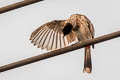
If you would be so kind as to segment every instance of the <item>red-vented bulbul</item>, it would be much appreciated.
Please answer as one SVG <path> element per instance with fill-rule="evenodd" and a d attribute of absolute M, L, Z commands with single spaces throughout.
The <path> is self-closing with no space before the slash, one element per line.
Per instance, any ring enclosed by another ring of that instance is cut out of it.
<path fill-rule="evenodd" d="M 74 14 L 72 15 L 66 20 L 55 20 L 47 23 L 39 27 L 39 28 L 32 32 L 30 39 L 31 41 L 32 39 L 32 43 L 34 43 L 34 45 L 38 45 L 38 48 L 44 49 L 46 48 L 48 50 L 53 50 L 63 48 L 69 45 L 69 43 L 73 42 L 74 41 L 83 42 L 84 40 L 93 39 L 94 37 L 94 29 L 93 25 L 89 19 L 84 15 L 78 14 Z M 85 49 L 84 71 L 88 73 L 91 73 L 92 68 L 91 57 L 91 48 L 90 46 L 86 46 Z M 93 45 L 92 45 L 93 47 L 95 46 Z"/>

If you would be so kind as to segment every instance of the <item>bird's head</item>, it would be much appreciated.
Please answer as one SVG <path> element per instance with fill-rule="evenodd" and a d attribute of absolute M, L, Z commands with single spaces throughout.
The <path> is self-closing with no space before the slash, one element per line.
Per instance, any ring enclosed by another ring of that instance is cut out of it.
<path fill-rule="evenodd" d="M 84 15 L 78 14 L 73 14 L 66 20 L 66 24 L 63 30 L 64 37 L 65 36 L 68 34 L 73 30 L 73 31 L 77 29 L 78 25 L 78 21 L 81 15 L 81 17 Z"/>
<path fill-rule="evenodd" d="M 68 18 L 67 22 L 71 24 L 72 24 L 73 28 L 75 28 L 77 24 L 77 18 L 79 18 L 79 15 L 77 14 L 73 14 Z"/>
<path fill-rule="evenodd" d="M 64 37 L 69 34 L 72 30 L 73 27 L 72 24 L 68 23 L 67 22 L 63 30 L 63 32 L 64 36 L 62 37 Z"/>
<path fill-rule="evenodd" d="M 66 24 L 64 27 L 63 31 L 64 37 L 69 34 L 72 30 L 73 29 L 76 27 L 77 23 L 77 20 L 76 22 L 78 14 L 73 14 L 67 19 Z"/>

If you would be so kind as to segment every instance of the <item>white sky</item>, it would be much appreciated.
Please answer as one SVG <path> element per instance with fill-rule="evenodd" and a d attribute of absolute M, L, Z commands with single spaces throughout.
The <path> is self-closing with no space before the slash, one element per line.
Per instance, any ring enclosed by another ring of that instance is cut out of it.
<path fill-rule="evenodd" d="M 99 36 L 116 31 L 120 30 L 120 1 L 118 0 L 65 0 L 45 0 L 45 1 L 34 4 L 21 8 L 2 14 L 0 14 L 0 66 L 27 58 L 41 54 L 46 52 L 48 51 L 38 49 L 31 44 L 29 40 L 32 31 L 33 31 L 41 25 L 47 22 L 57 19 L 57 20 L 62 19 L 67 19 L 70 15 L 75 13 L 82 14 L 86 15 L 92 22 L 94 24 L 95 30 L 95 37 Z M 120 78 L 119 71 L 120 73 L 120 42 L 120 38 L 117 38 L 112 40 L 108 41 L 95 45 L 95 49 L 93 50 L 92 51 L 92 59 L 93 67 L 92 74 L 89 74 L 83 73 L 84 51 L 84 49 L 77 50 L 66 54 L 51 58 L 41 61 L 34 63 L 21 67 L 1 73 L 0 74 L 0 80 L 53 80 L 119 80 Z M 22 0 L 0 0 L 0 7 L 16 2 Z"/>

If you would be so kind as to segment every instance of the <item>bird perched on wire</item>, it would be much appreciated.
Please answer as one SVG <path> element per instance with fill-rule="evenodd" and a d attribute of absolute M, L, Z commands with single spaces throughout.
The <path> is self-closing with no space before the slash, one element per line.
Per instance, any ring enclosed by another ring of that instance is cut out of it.
<path fill-rule="evenodd" d="M 66 20 L 55 20 L 47 23 L 39 27 L 39 28 L 32 32 L 30 39 L 32 43 L 35 43 L 33 44 L 38 46 L 37 47 L 42 49 L 53 50 L 63 48 L 67 46 L 69 46 L 70 43 L 76 41 L 81 42 L 81 43 L 85 41 L 83 40 L 93 39 L 94 37 L 94 29 L 93 25 L 89 19 L 84 15 L 80 14 L 73 14 Z M 84 66 L 84 70 L 82 71 L 89 73 L 91 73 L 92 68 L 91 57 L 91 48 L 90 46 L 86 46 L 85 49 L 85 53 Z M 91 46 L 94 48 L 94 45 Z"/>

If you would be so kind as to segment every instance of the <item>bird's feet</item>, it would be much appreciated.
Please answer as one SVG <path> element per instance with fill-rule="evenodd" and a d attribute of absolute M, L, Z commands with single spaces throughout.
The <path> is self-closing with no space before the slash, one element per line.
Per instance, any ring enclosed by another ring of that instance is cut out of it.
<path fill-rule="evenodd" d="M 79 41 L 81 42 L 77 42 L 71 45 L 72 46 L 78 44 L 84 44 L 86 42 L 83 41 Z"/>

